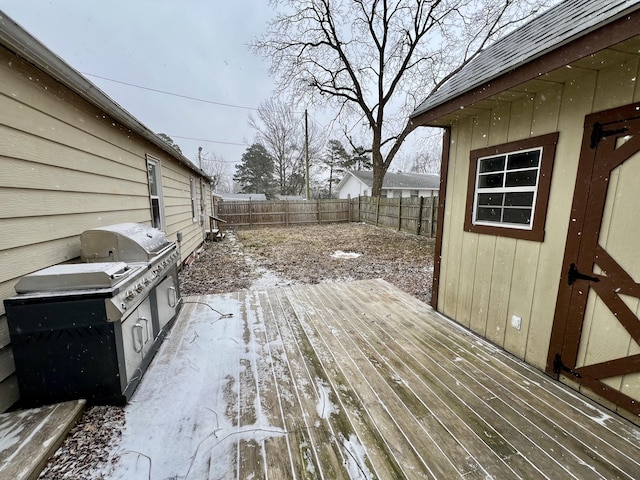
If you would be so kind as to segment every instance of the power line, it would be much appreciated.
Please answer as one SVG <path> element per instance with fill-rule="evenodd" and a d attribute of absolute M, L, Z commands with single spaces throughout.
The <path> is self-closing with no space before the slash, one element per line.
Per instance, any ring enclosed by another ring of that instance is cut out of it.
<path fill-rule="evenodd" d="M 121 81 L 85 72 L 79 72 L 85 75 L 120 84 L 132 87 L 164 94 L 199 102 L 234 108 L 256 111 L 258 111 L 258 108 L 244 106 L 213 101 L 189 96 L 166 91 L 134 84 Z"/>
<path fill-rule="evenodd" d="M 219 141 L 207 139 L 203 139 L 190 137 L 178 136 L 177 135 L 165 134 L 172 138 L 184 139 L 189 140 L 205 142 L 210 143 L 214 143 L 227 145 L 238 146 L 249 146 L 249 144 L 247 143 L 228 142 L 224 141 Z"/>

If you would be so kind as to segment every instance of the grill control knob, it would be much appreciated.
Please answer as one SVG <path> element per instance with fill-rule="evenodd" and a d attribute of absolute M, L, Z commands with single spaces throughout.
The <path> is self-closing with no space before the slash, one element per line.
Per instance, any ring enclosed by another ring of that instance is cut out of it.
<path fill-rule="evenodd" d="M 143 283 L 142 285 L 141 283 L 136 286 L 136 290 L 137 292 L 141 292 L 144 288 Z"/>
<path fill-rule="evenodd" d="M 126 297 L 128 300 L 132 300 L 135 297 L 136 293 L 132 290 L 131 290 L 127 292 Z"/>

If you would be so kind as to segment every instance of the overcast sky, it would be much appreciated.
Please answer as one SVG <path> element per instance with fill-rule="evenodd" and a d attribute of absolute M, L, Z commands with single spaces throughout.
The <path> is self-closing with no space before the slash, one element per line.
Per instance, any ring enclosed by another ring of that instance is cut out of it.
<path fill-rule="evenodd" d="M 248 51 L 247 44 L 266 31 L 266 22 L 274 15 L 267 0 L 242 0 L 217 1 L 205 0 L 117 0 L 101 1 L 79 0 L 0 0 L 0 9 L 74 68 L 84 74 L 114 100 L 152 130 L 170 135 L 189 159 L 196 160 L 199 145 L 205 152 L 216 153 L 231 163 L 238 161 L 248 146 L 242 144 L 253 141 L 254 133 L 248 126 L 247 117 L 251 110 L 195 101 L 128 86 L 102 79 L 96 76 L 219 103 L 255 108 L 270 97 L 274 86 L 268 74 L 268 65 Z M 179 137 L 189 137 L 202 140 L 187 140 Z"/>

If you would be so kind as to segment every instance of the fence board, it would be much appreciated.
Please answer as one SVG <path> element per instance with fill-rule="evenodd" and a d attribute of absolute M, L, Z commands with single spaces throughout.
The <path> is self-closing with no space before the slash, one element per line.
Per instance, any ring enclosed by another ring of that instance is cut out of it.
<path fill-rule="evenodd" d="M 386 198 L 382 197 L 358 197 L 353 199 L 330 199 L 306 201 L 224 201 L 216 204 L 216 216 L 226 221 L 228 226 L 238 227 L 251 226 L 266 226 L 347 222 L 352 221 L 361 222 L 430 237 L 435 236 L 437 197 Z"/>

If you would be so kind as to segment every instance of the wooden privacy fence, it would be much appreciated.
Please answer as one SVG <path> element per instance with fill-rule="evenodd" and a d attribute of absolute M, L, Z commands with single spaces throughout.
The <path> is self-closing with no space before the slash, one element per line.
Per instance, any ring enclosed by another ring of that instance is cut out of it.
<path fill-rule="evenodd" d="M 437 215 L 438 197 L 399 197 L 395 198 L 375 197 L 359 197 L 352 200 L 352 218 L 356 221 L 361 221 L 366 223 L 430 237 L 435 237 Z"/>
<path fill-rule="evenodd" d="M 225 201 L 216 203 L 215 215 L 227 222 L 226 227 L 267 226 L 348 222 L 361 222 L 431 237 L 435 236 L 435 227 L 437 215 L 437 197 L 386 198 L 378 197 L 359 197 L 352 199 L 330 199 L 306 201 Z"/>

